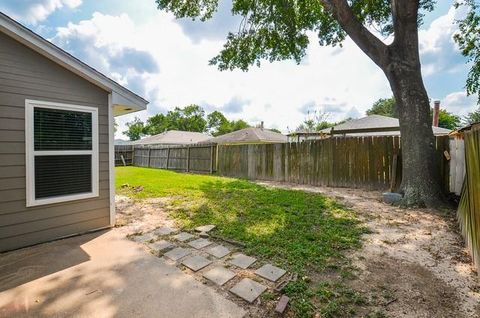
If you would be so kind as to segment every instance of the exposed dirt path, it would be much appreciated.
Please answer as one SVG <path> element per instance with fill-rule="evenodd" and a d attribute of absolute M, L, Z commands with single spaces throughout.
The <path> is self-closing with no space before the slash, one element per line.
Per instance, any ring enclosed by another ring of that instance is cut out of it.
<path fill-rule="evenodd" d="M 258 182 L 263 185 L 321 193 L 333 198 L 353 209 L 372 231 L 365 236 L 364 247 L 351 255 L 354 266 L 360 269 L 358 276 L 352 283 L 352 287 L 361 292 L 369 299 L 369 307 L 380 311 L 391 317 L 480 317 L 480 281 L 467 253 L 457 227 L 453 211 L 444 215 L 436 211 L 425 209 L 402 209 L 382 203 L 380 193 L 355 189 L 329 188 L 268 182 Z"/>

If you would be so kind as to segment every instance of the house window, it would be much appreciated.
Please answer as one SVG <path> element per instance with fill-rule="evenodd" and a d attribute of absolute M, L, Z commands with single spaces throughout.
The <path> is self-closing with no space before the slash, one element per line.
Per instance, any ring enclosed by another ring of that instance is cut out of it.
<path fill-rule="evenodd" d="M 97 108 L 82 106 L 39 101 L 26 100 L 26 178 L 27 206 L 33 206 L 89 198 L 98 196 L 98 115 Z"/>

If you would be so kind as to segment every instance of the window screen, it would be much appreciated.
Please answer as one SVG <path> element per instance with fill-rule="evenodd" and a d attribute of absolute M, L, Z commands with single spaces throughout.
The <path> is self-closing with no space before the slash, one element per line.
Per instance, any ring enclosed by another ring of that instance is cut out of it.
<path fill-rule="evenodd" d="M 50 156 L 35 156 L 35 194 L 36 199 L 65 195 L 92 192 L 92 180 L 91 176 L 92 160 L 91 155 L 54 155 Z"/>

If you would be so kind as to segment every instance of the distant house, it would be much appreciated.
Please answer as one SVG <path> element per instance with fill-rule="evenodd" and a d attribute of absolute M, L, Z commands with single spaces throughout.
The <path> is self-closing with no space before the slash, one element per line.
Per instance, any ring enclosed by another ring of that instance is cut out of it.
<path fill-rule="evenodd" d="M 288 141 L 287 136 L 267 129 L 261 128 L 254 128 L 252 127 L 243 129 L 229 133 L 213 138 L 206 140 L 207 143 L 224 144 L 242 144 L 265 143 L 284 143 Z"/>
<path fill-rule="evenodd" d="M 0 12 L 0 123 L 1 127 L 0 142 L 0 252 L 6 251 L 90 231 L 109 227 L 115 225 L 114 146 L 114 116 L 145 110 L 148 102 L 144 99 Z"/>
<path fill-rule="evenodd" d="M 114 142 L 115 146 L 120 145 L 131 145 L 132 143 L 132 141 L 120 139 L 115 139 Z"/>
<path fill-rule="evenodd" d="M 183 131 L 173 130 L 169 130 L 162 133 L 155 135 L 143 138 L 139 140 L 132 142 L 133 145 L 145 145 L 168 146 L 177 146 L 190 144 L 194 144 L 198 143 L 203 142 L 211 138 L 211 136 L 201 133 L 197 132 Z"/>
<path fill-rule="evenodd" d="M 378 115 L 371 115 L 359 119 L 351 120 L 341 124 L 315 132 L 301 131 L 288 134 L 289 142 L 299 142 L 307 140 L 323 139 L 332 137 L 333 136 L 347 136 L 351 137 L 372 136 L 400 136 L 399 120 L 396 118 Z M 451 130 L 439 127 L 432 126 L 432 129 L 435 136 L 439 136 L 448 135 L 451 131 Z"/>

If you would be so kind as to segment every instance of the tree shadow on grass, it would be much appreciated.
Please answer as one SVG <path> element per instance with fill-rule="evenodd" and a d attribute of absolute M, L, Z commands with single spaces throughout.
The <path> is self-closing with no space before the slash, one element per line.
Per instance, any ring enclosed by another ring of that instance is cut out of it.
<path fill-rule="evenodd" d="M 352 212 L 330 199 L 318 194 L 274 188 L 269 188 L 241 180 L 233 181 L 208 181 L 199 186 L 204 198 L 200 205 L 177 210 L 173 215 L 190 228 L 200 225 L 213 223 L 217 225 L 217 235 L 240 241 L 246 244 L 246 251 L 257 256 L 266 258 L 278 264 L 296 272 L 303 273 L 306 267 L 312 267 L 316 269 L 323 269 L 331 258 L 343 258 L 345 250 L 360 246 L 360 237 L 365 231 Z"/>

